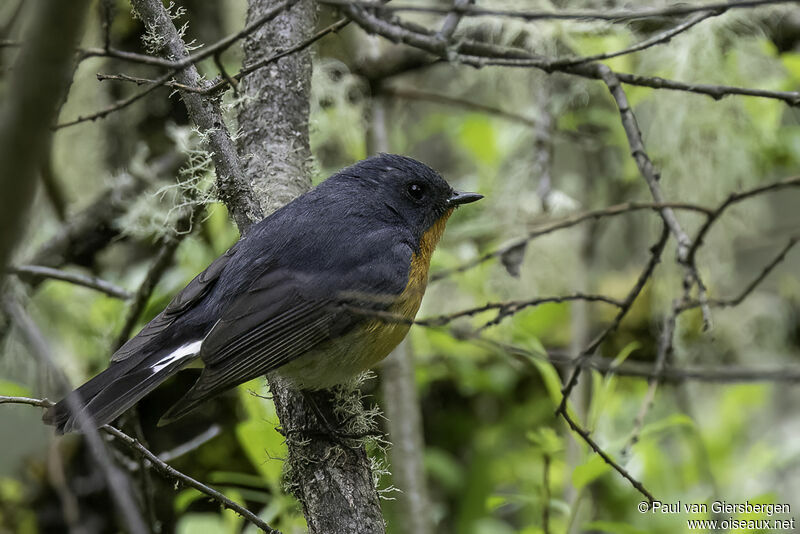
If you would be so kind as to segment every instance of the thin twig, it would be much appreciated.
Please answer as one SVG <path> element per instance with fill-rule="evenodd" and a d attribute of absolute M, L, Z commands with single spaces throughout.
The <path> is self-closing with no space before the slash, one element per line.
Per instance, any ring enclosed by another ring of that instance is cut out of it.
<path fill-rule="evenodd" d="M 112 348 L 112 352 L 118 350 L 129 338 L 149 298 L 158 282 L 171 263 L 175 253 L 181 241 L 180 234 L 178 236 L 168 239 L 161 245 L 144 279 L 136 293 L 123 325 Z"/>
<path fill-rule="evenodd" d="M 89 121 L 94 121 L 98 119 L 103 118 L 112 113 L 122 109 L 130 105 L 139 100 L 167 82 L 172 77 L 172 73 L 168 73 L 154 81 L 153 85 L 143 90 L 117 102 L 103 109 L 88 115 L 81 115 L 73 120 L 53 125 L 51 129 L 56 130 L 72 126 Z"/>
<path fill-rule="evenodd" d="M 129 291 L 97 277 L 84 275 L 61 270 L 49 267 L 36 265 L 20 265 L 13 267 L 8 267 L 8 272 L 22 277 L 47 278 L 66 282 L 96 290 L 115 298 L 125 300 L 129 299 L 133 296 Z"/>
<path fill-rule="evenodd" d="M 96 427 L 76 396 L 69 394 L 64 398 L 68 408 L 75 418 L 78 427 L 84 435 L 89 451 L 102 472 L 107 483 L 113 502 L 121 514 L 127 527 L 132 534 L 146 534 L 148 529 L 139 511 L 129 485 L 129 481 L 112 461 Z M 28 315 L 22 306 L 11 297 L 7 297 L 2 302 L 3 309 L 11 319 L 24 337 L 32 354 L 42 366 L 53 371 L 59 382 L 60 388 L 67 391 L 71 389 L 66 377 L 55 362 L 48 345 L 35 323 Z M 45 401 L 39 400 L 40 406 Z"/>
<path fill-rule="evenodd" d="M 100 430 L 112 436 L 138 455 L 142 457 L 152 464 L 154 468 L 167 478 L 193 488 L 208 496 L 222 506 L 235 512 L 268 534 L 282 534 L 277 530 L 273 529 L 260 518 L 246 508 L 231 500 L 221 493 L 174 468 L 166 463 L 135 439 L 118 429 L 110 425 L 103 425 Z M 54 406 L 52 402 L 46 399 L 40 399 L 24 397 L 0 396 L 0 404 L 22 404 L 47 408 Z"/>
<path fill-rule="evenodd" d="M 615 52 L 601 53 L 595 55 L 575 58 L 568 58 L 560 60 L 555 60 L 550 63 L 550 67 L 555 69 L 614 58 L 625 55 L 644 50 L 657 45 L 666 43 L 676 36 L 688 30 L 699 23 L 709 18 L 722 14 L 726 10 L 719 10 L 698 13 L 684 22 L 631 46 Z"/>
<path fill-rule="evenodd" d="M 417 12 L 447 15 L 454 13 L 467 17 L 486 16 L 517 18 L 527 21 L 538 20 L 603 20 L 618 23 L 648 18 L 681 16 L 709 10 L 723 10 L 762 7 L 760 6 L 796 3 L 791 0 L 744 0 L 694 5 L 676 5 L 664 8 L 654 8 L 634 10 L 574 11 L 533 11 L 509 10 L 475 7 L 470 5 L 449 7 L 434 5 L 404 4 L 351 0 L 319 0 L 320 3 L 342 7 L 354 6 L 380 12 Z"/>
<path fill-rule="evenodd" d="M 713 213 L 713 209 L 700 205 L 690 203 L 668 202 L 630 202 L 622 204 L 614 205 L 606 208 L 580 213 L 536 227 L 530 231 L 527 236 L 517 239 L 502 247 L 484 254 L 475 259 L 454 268 L 443 270 L 433 273 L 430 278 L 432 282 L 466 271 L 491 259 L 503 256 L 513 250 L 525 245 L 532 240 L 559 230 L 577 225 L 590 220 L 595 220 L 605 217 L 616 216 L 632 212 L 646 210 L 658 210 L 666 208 L 696 212 L 709 216 Z"/>
<path fill-rule="evenodd" d="M 703 243 L 706 236 L 711 228 L 719 219 L 724 212 L 732 206 L 747 199 L 766 193 L 779 191 L 788 188 L 800 187 L 800 176 L 792 176 L 779 181 L 766 184 L 744 191 L 731 193 L 710 215 L 703 225 L 699 229 L 691 243 L 687 256 L 687 261 L 694 263 L 697 251 Z"/>
<path fill-rule="evenodd" d="M 716 307 L 733 307 L 737 306 L 747 298 L 761 283 L 772 271 L 775 267 L 781 263 L 789 252 L 800 240 L 800 236 L 794 236 L 789 239 L 787 243 L 780 251 L 762 270 L 737 296 L 727 299 L 709 299 L 708 304 Z M 682 304 L 679 309 L 680 312 L 697 307 L 701 304 L 695 300 L 691 300 Z"/>
<path fill-rule="evenodd" d="M 589 446 L 598 455 L 610 466 L 622 476 L 631 483 L 631 485 L 652 503 L 657 499 L 647 490 L 643 484 L 636 479 L 623 467 L 615 461 L 594 441 L 589 432 L 576 423 L 569 414 L 567 409 L 560 413 L 564 419 L 572 430 L 580 436 Z"/>
<path fill-rule="evenodd" d="M 113 436 L 133 451 L 143 457 L 152 464 L 154 468 L 167 478 L 193 488 L 208 496 L 222 506 L 235 512 L 265 532 L 271 534 L 281 534 L 278 530 L 272 528 L 251 511 L 228 498 L 223 494 L 176 469 L 164 462 L 156 455 L 136 440 L 118 429 L 110 425 L 104 425 L 101 430 Z"/>
<path fill-rule="evenodd" d="M 650 258 L 623 302 L 623 306 L 619 311 L 612 322 L 575 358 L 575 365 L 562 390 L 562 399 L 556 411 L 557 414 L 565 414 L 568 397 L 577 383 L 583 364 L 597 349 L 608 336 L 617 329 L 639 295 L 658 264 L 670 234 L 665 223 L 658 241 L 650 250 Z"/>
<path fill-rule="evenodd" d="M 663 372 L 673 351 L 673 343 L 679 306 L 678 302 L 674 302 L 671 311 L 665 319 L 660 338 L 654 368 L 654 375 L 648 379 L 648 389 L 641 403 L 640 408 L 635 418 L 632 430 L 621 450 L 621 454 L 624 458 L 633 446 L 637 443 L 644 425 L 644 421 L 649 410 L 653 404 L 658 386 L 661 380 Z"/>
<path fill-rule="evenodd" d="M 541 297 L 532 299 L 491 303 L 449 314 L 414 320 L 412 324 L 431 327 L 437 327 L 445 325 L 458 318 L 469 317 L 491 310 L 497 310 L 497 316 L 484 324 L 479 330 L 498 324 L 504 319 L 525 309 L 549 303 L 560 303 L 572 301 L 602 302 L 620 308 L 624 306 L 623 302 L 610 296 L 579 293 L 569 295 L 546 297 Z"/>

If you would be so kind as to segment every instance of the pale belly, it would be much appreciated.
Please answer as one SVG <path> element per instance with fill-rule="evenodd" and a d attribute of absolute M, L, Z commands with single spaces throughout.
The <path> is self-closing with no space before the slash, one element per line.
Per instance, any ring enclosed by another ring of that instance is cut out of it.
<path fill-rule="evenodd" d="M 274 371 L 301 389 L 324 389 L 346 382 L 366 370 L 372 367 L 387 356 L 405 336 L 409 329 L 408 324 L 378 321 L 356 328 L 357 331 L 332 341 L 328 342 Z"/>

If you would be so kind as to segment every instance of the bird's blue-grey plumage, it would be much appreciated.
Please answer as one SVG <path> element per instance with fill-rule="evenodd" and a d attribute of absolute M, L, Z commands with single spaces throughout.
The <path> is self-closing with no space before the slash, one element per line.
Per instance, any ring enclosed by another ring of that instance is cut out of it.
<path fill-rule="evenodd" d="M 112 421 L 171 375 L 199 356 L 205 367 L 193 389 L 165 415 L 166 419 L 178 418 L 214 394 L 282 366 L 326 342 L 345 335 L 367 319 L 363 313 L 352 313 L 352 307 L 383 311 L 406 288 L 412 256 L 418 252 L 422 233 L 445 213 L 453 191 L 435 171 L 411 158 L 380 154 L 341 171 L 252 227 L 249 233 L 185 287 L 164 310 L 114 354 L 107 369 L 73 392 L 97 426 Z M 64 432 L 76 429 L 76 422 L 64 399 L 46 413 L 45 420 Z M 411 179 L 423 182 L 429 196 L 424 205 L 409 198 L 404 185 Z"/>

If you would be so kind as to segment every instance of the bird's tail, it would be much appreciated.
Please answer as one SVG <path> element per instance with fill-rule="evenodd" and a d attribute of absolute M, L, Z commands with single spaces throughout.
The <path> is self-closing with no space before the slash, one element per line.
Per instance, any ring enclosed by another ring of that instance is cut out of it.
<path fill-rule="evenodd" d="M 133 365 L 127 360 L 112 363 L 108 368 L 84 384 L 45 412 L 43 419 L 45 423 L 56 427 L 56 431 L 61 434 L 76 430 L 80 431 L 87 424 L 97 428 L 111 422 L 196 357 L 199 353 L 201 341 L 158 351 Z"/>

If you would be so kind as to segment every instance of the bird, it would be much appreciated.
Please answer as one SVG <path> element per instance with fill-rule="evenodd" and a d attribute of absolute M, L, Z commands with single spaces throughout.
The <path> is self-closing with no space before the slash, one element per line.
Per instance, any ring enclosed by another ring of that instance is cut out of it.
<path fill-rule="evenodd" d="M 338 172 L 257 223 L 229 249 L 200 273 L 155 317 L 113 354 L 109 366 L 46 411 L 42 419 L 59 433 L 81 430 L 86 423 L 98 427 L 112 422 L 176 372 L 199 359 L 204 369 L 186 394 L 166 410 L 158 424 L 166 424 L 184 416 L 215 395 L 254 378 L 274 372 L 300 390 L 322 390 L 346 381 L 384 359 L 407 334 L 425 292 L 431 256 L 455 208 L 482 199 L 482 194 L 456 191 L 432 168 L 410 157 L 379 153 Z"/>

